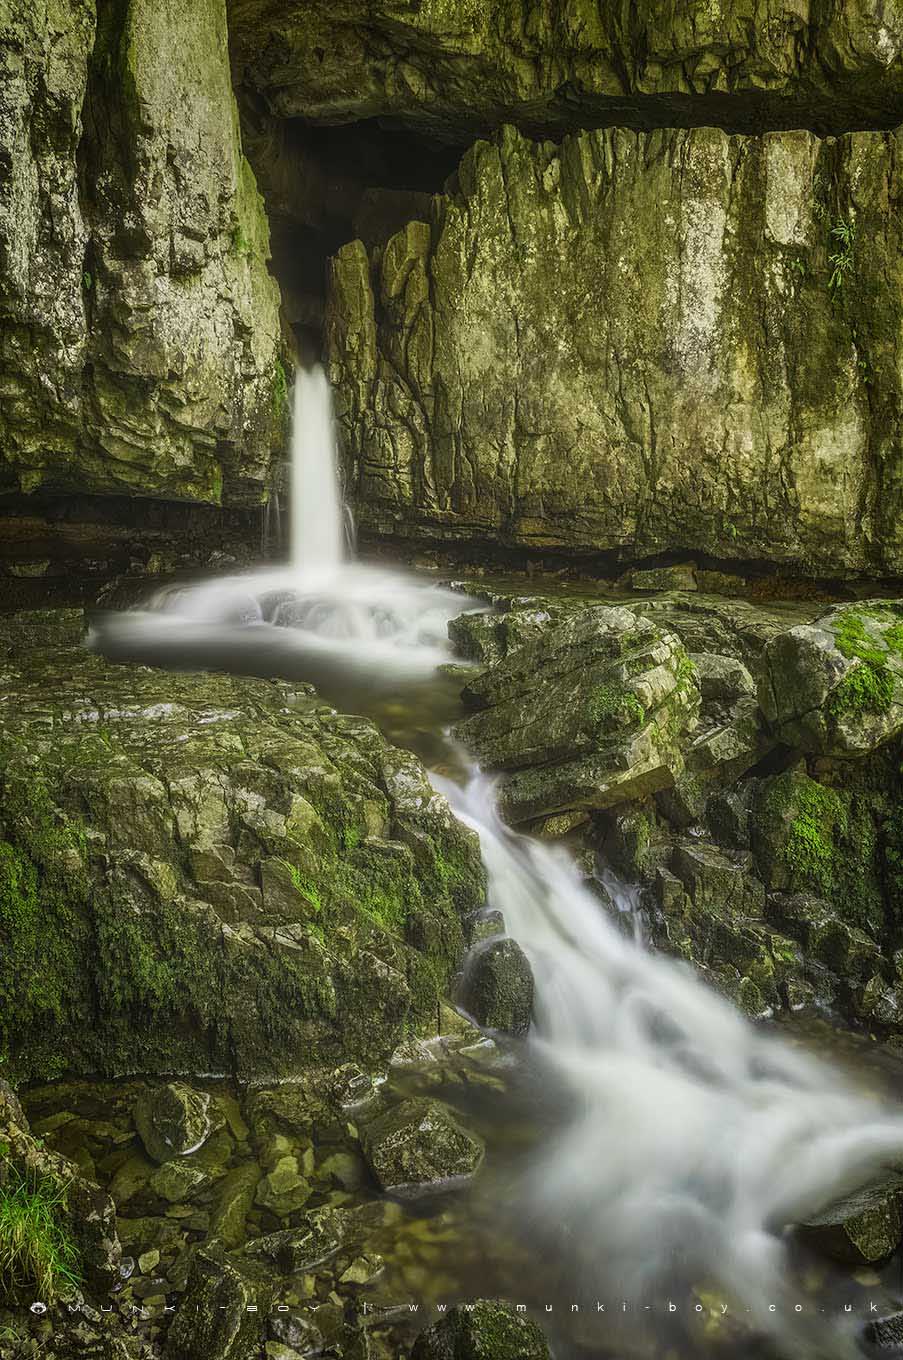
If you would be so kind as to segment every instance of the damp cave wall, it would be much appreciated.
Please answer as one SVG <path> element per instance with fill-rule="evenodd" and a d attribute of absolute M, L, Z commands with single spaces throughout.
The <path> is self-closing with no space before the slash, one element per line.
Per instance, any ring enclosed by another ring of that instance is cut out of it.
<path fill-rule="evenodd" d="M 287 379 L 297 347 L 325 355 L 334 381 L 348 490 L 365 537 L 474 553 L 557 554 L 612 563 L 683 554 L 823 577 L 901 575 L 899 154 L 895 129 L 903 117 L 903 18 L 877 3 L 655 5 L 447 3 L 209 0 L 195 8 L 130 0 L 41 0 L 0 14 L 0 560 L 8 581 L 85 570 L 159 571 L 184 559 L 259 553 L 264 512 L 286 453 Z"/>

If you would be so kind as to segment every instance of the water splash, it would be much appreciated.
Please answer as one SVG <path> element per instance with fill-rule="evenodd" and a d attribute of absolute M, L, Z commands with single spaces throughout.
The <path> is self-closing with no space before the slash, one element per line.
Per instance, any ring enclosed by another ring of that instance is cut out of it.
<path fill-rule="evenodd" d="M 296 374 L 293 410 L 292 449 L 291 560 L 288 567 L 242 573 L 182 585 L 167 585 L 152 594 L 145 608 L 100 615 L 93 620 L 87 644 L 113 660 L 137 661 L 169 667 L 216 668 L 255 674 L 283 673 L 331 688 L 341 678 L 365 678 L 377 688 L 388 689 L 400 681 L 423 679 L 450 657 L 447 622 L 462 611 L 461 595 L 427 585 L 402 572 L 368 567 L 346 559 L 346 512 L 340 497 L 337 447 L 330 386 L 321 365 Z"/>

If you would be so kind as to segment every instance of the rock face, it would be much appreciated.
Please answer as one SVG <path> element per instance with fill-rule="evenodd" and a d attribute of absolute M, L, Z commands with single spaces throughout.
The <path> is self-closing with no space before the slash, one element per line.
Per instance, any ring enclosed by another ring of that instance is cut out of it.
<path fill-rule="evenodd" d="M 506 771 L 499 793 L 500 808 L 515 823 L 572 808 L 604 808 L 627 798 L 640 797 L 672 784 L 684 766 L 677 738 L 694 723 L 700 700 L 694 668 L 678 639 L 626 609 L 597 606 L 572 615 L 470 682 L 463 695 L 479 712 L 457 724 L 456 734 L 486 767 Z"/>
<path fill-rule="evenodd" d="M 594 122 L 644 126 L 718 124 L 737 130 L 809 126 L 823 132 L 851 127 L 894 125 L 903 117 L 903 35 L 896 13 L 864 0 L 824 9 L 743 0 L 729 7 L 696 0 L 678 7 L 640 0 L 623 13 L 595 0 L 532 0 L 513 7 L 500 0 L 440 0 L 413 7 L 404 0 L 343 0 L 337 5 L 321 0 L 230 0 L 230 21 L 237 77 L 263 93 L 276 113 L 332 123 L 387 116 L 419 126 L 441 138 L 462 139 L 506 119 L 549 130 Z"/>
<path fill-rule="evenodd" d="M 137 0 L 95 7 L 93 0 L 38 0 L 6 9 L 0 21 L 0 367 L 0 490 L 123 493 L 236 504 L 259 503 L 268 485 L 274 444 L 282 442 L 284 379 L 279 360 L 278 289 L 267 271 L 268 229 L 250 167 L 243 157 L 228 65 L 224 0 L 193 6 Z"/>
<path fill-rule="evenodd" d="M 860 1266 L 869 1265 L 886 1260 L 897 1248 L 903 1235 L 903 1178 L 898 1176 L 869 1186 L 837 1202 L 798 1228 L 799 1236 L 820 1251 L 847 1265 Z"/>
<path fill-rule="evenodd" d="M 258 1077 L 352 1058 L 385 1061 L 406 1033 L 434 1025 L 439 998 L 463 952 L 462 919 L 483 902 L 483 874 L 476 837 L 458 824 L 414 757 L 389 746 L 368 721 L 336 715 L 304 690 L 283 683 L 164 673 L 109 665 L 80 648 L 81 617 L 23 616 L 4 625 L 0 645 L 0 948 L 7 962 L 0 985 L 0 1049 L 18 1079 L 73 1072 L 234 1072 Z"/>
<path fill-rule="evenodd" d="M 451 539 L 481 537 L 520 547 L 603 550 L 632 558 L 669 549 L 786 563 L 812 573 L 897 572 L 903 562 L 900 462 L 893 436 L 901 404 L 900 359 L 899 134 L 859 133 L 824 142 L 804 131 L 742 138 L 716 129 L 582 132 L 558 145 L 531 142 L 510 128 L 468 150 L 447 195 L 435 199 L 430 222 L 413 222 L 370 257 L 359 242 L 345 246 L 333 261 L 327 342 L 361 527 L 375 533 Z"/>
<path fill-rule="evenodd" d="M 115 1207 L 110 1197 L 94 1183 L 78 1174 L 78 1168 L 65 1157 L 46 1148 L 43 1140 L 33 1136 L 18 1099 L 6 1081 L 0 1080 L 0 1193 L 11 1177 L 21 1178 L 32 1185 L 46 1181 L 62 1194 L 52 1216 L 71 1240 L 77 1254 L 74 1269 L 89 1290 L 102 1294 L 110 1290 L 118 1280 L 122 1249 L 117 1236 Z M 22 1277 L 9 1266 L 0 1280 L 0 1304 L 31 1302 L 35 1297 L 36 1280 Z M 7 1237 L 5 1247 L 12 1245 Z"/>

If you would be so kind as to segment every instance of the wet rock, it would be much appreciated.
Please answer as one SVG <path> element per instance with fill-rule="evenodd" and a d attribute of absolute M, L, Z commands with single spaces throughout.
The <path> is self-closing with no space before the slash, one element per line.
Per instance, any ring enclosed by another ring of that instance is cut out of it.
<path fill-rule="evenodd" d="M 246 1163 L 229 1171 L 217 1187 L 211 1211 L 210 1234 L 221 1241 L 226 1248 L 233 1249 L 242 1245 L 246 1236 L 246 1223 L 262 1173 L 256 1163 Z"/>
<path fill-rule="evenodd" d="M 535 1322 L 516 1311 L 512 1305 L 500 1301 L 478 1300 L 472 1304 L 457 1305 L 439 1322 L 420 1334 L 412 1351 L 412 1360 L 550 1360 L 550 1351 L 541 1330 Z"/>
<path fill-rule="evenodd" d="M 171 1204 L 181 1204 L 191 1200 L 209 1185 L 209 1176 L 200 1168 L 183 1162 L 171 1161 L 163 1165 L 152 1175 L 148 1184 L 153 1193 L 165 1199 Z"/>
<path fill-rule="evenodd" d="M 515 940 L 507 938 L 481 945 L 468 960 L 460 996 L 461 1003 L 481 1026 L 519 1036 L 527 1034 L 531 1022 L 534 990 L 533 974 L 528 960 Z"/>
<path fill-rule="evenodd" d="M 892 1351 L 898 1354 L 903 1348 L 903 1312 L 898 1312 L 866 1324 L 863 1330 L 863 1339 L 867 1347 L 876 1352 Z"/>
<path fill-rule="evenodd" d="M 776 637 L 766 646 L 758 672 L 758 700 L 777 737 L 784 743 L 811 752 L 847 757 L 871 752 L 903 730 L 903 602 L 878 600 L 838 607 L 813 624 L 795 627 Z"/>
<path fill-rule="evenodd" d="M 288 1153 L 278 1158 L 272 1169 L 259 1181 L 255 1194 L 255 1203 L 269 1210 L 280 1218 L 286 1218 L 304 1207 L 312 1193 L 312 1187 L 308 1179 L 301 1173 L 297 1156 Z"/>
<path fill-rule="evenodd" d="M 504 770 L 498 799 L 505 816 L 516 822 L 573 809 L 601 808 L 669 786 L 684 767 L 678 738 L 695 724 L 700 699 L 693 667 L 678 640 L 624 609 L 596 606 L 570 615 L 566 620 L 469 683 L 463 694 L 469 704 L 480 710 L 457 725 L 457 735 L 487 767 Z"/>
<path fill-rule="evenodd" d="M 731 704 L 742 698 L 755 695 L 755 684 L 747 667 L 735 657 L 714 653 L 697 653 L 690 653 L 690 658 L 696 666 L 703 702 L 714 701 Z"/>
<path fill-rule="evenodd" d="M 0 929 L 12 980 L 0 1018 L 0 1040 L 15 1078 L 58 1077 L 63 1062 L 75 1073 L 231 1071 L 248 1076 L 287 1076 L 352 1060 L 377 1069 L 406 1033 L 430 1030 L 440 1001 L 464 954 L 463 919 L 484 904 L 485 878 L 475 835 L 459 824 L 415 757 L 392 748 L 369 721 L 297 704 L 297 685 L 208 674 L 176 674 L 104 662 L 83 650 L 77 626 L 63 636 L 42 618 L 0 621 L 6 703 L 0 715 L 0 885 L 16 879 L 40 896 L 49 940 L 40 989 L 33 982 L 33 943 L 20 914 Z M 190 1145 L 188 1096 L 174 1102 L 170 1147 L 154 1140 L 150 1113 L 141 1123 L 159 1158 Z M 277 896 L 258 901 L 263 865 L 278 859 L 288 865 Z"/>
<path fill-rule="evenodd" d="M 303 1271 L 312 1271 L 330 1259 L 347 1243 L 354 1240 L 355 1226 L 353 1216 L 341 1211 L 326 1208 L 306 1213 L 300 1226 L 253 1239 L 244 1249 L 243 1256 L 258 1262 L 268 1262 L 284 1274 L 292 1274 Z"/>
<path fill-rule="evenodd" d="M 412 222 L 376 252 L 350 241 L 331 262 L 328 346 L 358 513 L 366 531 L 471 540 L 478 525 L 511 546 L 620 553 L 700 552 L 726 559 L 803 563 L 813 575 L 900 571 L 896 500 L 883 497 L 871 467 L 860 474 L 862 450 L 883 437 L 881 411 L 900 401 L 900 372 L 870 359 L 868 371 L 853 371 L 834 318 L 827 259 L 839 204 L 854 202 L 860 250 L 850 257 L 851 285 L 881 298 L 888 311 L 856 313 L 870 357 L 900 325 L 900 295 L 884 281 L 899 274 L 898 226 L 886 185 L 899 183 L 899 132 L 844 136 L 835 161 L 812 132 L 735 138 L 710 126 L 642 131 L 612 126 L 579 132 L 557 145 L 508 128 L 472 145 L 427 222 Z M 433 464 L 430 450 L 460 449 L 469 469 L 462 477 L 454 460 Z M 575 82 L 606 68 L 595 52 Z M 554 335 L 554 344 L 533 348 L 524 335 Z M 857 506 L 868 502 L 866 528 L 856 527 Z M 757 266 L 766 255 L 775 265 L 766 280 Z M 784 472 L 779 474 L 771 450 L 781 446 Z M 825 475 L 828 456 L 846 475 Z M 630 24 L 631 42 L 643 44 L 642 29 Z M 495 22 L 495 8 L 480 10 L 486 24 Z"/>
<path fill-rule="evenodd" d="M 4 26 L 4 88 L 0 146 L 8 187 L 0 217 L 0 293 L 7 299 L 0 351 L 7 387 L 0 423 L 0 490 L 94 493 L 257 505 L 270 483 L 273 456 L 283 447 L 285 375 L 280 362 L 279 291 L 267 268 L 269 237 L 263 204 L 242 148 L 230 76 L 224 4 L 171 12 L 129 5 L 108 32 L 89 0 L 69 0 L 61 6 L 21 5 Z M 95 30 L 107 55 L 96 62 Z M 40 138 L 29 136 L 32 122 L 45 130 Z M 78 188 L 86 172 L 91 191 Z"/>
<path fill-rule="evenodd" d="M 210 1094 L 195 1090 L 183 1083 L 169 1083 L 164 1086 L 153 1088 L 138 1098 L 134 1111 L 135 1125 L 147 1152 L 157 1163 L 164 1163 L 172 1158 L 187 1154 L 201 1147 L 210 1134 L 214 1124 Z"/>
<path fill-rule="evenodd" d="M 163 1353 L 166 1360 L 256 1360 L 263 1344 L 264 1320 L 272 1298 L 272 1279 L 270 1274 L 249 1261 L 238 1263 L 214 1245 L 198 1249 L 194 1254 L 184 1295 L 171 1324 Z"/>
<path fill-rule="evenodd" d="M 697 589 L 696 569 L 693 563 L 682 564 L 653 568 L 635 569 L 627 573 L 624 582 L 629 588 L 638 591 L 663 592 L 675 590 L 684 591 L 693 591 Z"/>
<path fill-rule="evenodd" d="M 403 1101 L 361 1129 L 361 1142 L 368 1164 L 383 1190 L 397 1194 L 443 1187 L 450 1182 L 471 1176 L 482 1162 L 483 1145 L 477 1137 L 461 1127 L 441 1104 L 425 1099 L 412 1099 Z"/>
<path fill-rule="evenodd" d="M 821 1212 L 809 1218 L 797 1228 L 799 1237 L 819 1252 L 847 1265 L 861 1266 L 883 1261 L 897 1249 L 903 1236 L 903 1177 L 897 1176 L 873 1184 L 838 1201 Z"/>

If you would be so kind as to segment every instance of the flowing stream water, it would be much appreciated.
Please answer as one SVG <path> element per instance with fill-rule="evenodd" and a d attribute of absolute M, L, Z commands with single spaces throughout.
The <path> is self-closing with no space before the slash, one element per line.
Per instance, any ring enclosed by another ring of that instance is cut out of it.
<path fill-rule="evenodd" d="M 655 1302 L 636 1306 L 668 1313 L 671 1289 L 713 1289 L 754 1333 L 770 1336 L 782 1356 L 842 1357 L 857 1354 L 856 1320 L 839 1307 L 797 1307 L 800 1280 L 791 1269 L 785 1229 L 886 1169 L 903 1165 L 903 1118 L 880 1098 L 856 1089 L 832 1067 L 767 1028 L 749 1022 L 680 963 L 649 952 L 608 916 L 565 852 L 511 832 L 497 815 L 491 780 L 472 767 L 464 782 L 433 776 L 458 815 L 478 832 L 488 874 L 490 901 L 531 961 L 536 983 L 535 1017 L 524 1060 L 536 1060 L 562 1098 L 562 1115 L 519 1176 L 516 1189 L 520 1230 L 535 1234 L 536 1252 L 562 1253 L 595 1298 Z M 287 567 L 161 590 L 144 609 L 113 615 L 96 625 L 91 644 L 114 658 L 303 676 L 330 691 L 351 677 L 360 689 L 392 695 L 433 675 L 439 662 L 448 661 L 447 622 L 462 611 L 462 596 L 350 560 L 346 550 L 329 387 L 322 370 L 299 374 L 294 410 L 292 563 Z M 623 911 L 634 910 L 633 895 L 609 876 L 606 884 Z M 450 750 L 436 729 L 437 750 Z M 442 705 L 431 721 L 441 727 Z"/>

